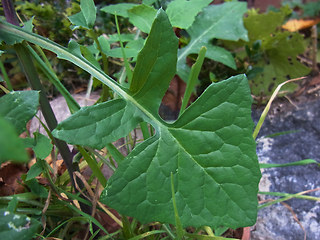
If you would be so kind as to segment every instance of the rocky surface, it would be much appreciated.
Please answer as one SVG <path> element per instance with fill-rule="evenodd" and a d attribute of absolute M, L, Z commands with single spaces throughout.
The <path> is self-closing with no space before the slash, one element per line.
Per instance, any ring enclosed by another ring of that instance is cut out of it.
<path fill-rule="evenodd" d="M 302 103 L 296 106 L 290 105 L 279 105 L 273 109 L 263 125 L 258 138 L 257 151 L 260 163 L 285 163 L 307 159 L 314 159 L 320 163 L 320 99 L 309 102 Z M 303 239 L 314 240 L 320 239 L 320 202 L 298 199 L 292 199 L 282 204 L 278 203 L 260 210 L 258 216 L 256 225 L 252 227 L 251 240 L 269 240 L 267 239 L 288 240 Z M 316 164 L 309 164 L 311 165 L 263 169 L 262 172 L 263 177 L 260 183 L 260 191 L 273 192 L 295 193 L 315 189 L 320 187 L 320 167 Z M 264 137 L 275 133 L 289 131 L 289 133 L 273 137 Z M 274 197 L 263 195 L 259 195 L 260 200 L 272 199 Z M 261 113 L 260 109 L 253 114 L 253 118 L 257 120 Z M 316 191 L 308 194 L 312 196 L 320 197 L 320 191 Z"/>

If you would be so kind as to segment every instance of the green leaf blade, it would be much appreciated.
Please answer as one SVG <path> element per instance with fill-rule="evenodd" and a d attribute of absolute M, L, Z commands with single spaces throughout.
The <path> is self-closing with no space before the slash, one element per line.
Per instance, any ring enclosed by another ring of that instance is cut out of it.
<path fill-rule="evenodd" d="M 247 81 L 244 76 L 238 76 L 210 86 L 197 101 L 188 108 L 174 124 L 158 126 L 156 135 L 136 147 L 120 165 L 118 169 L 111 178 L 108 185 L 101 198 L 103 202 L 116 209 L 121 213 L 138 218 L 143 223 L 153 221 L 175 223 L 172 203 L 170 174 L 173 173 L 176 189 L 176 199 L 178 210 L 183 226 L 193 226 L 197 227 L 207 225 L 214 227 L 227 226 L 233 228 L 255 224 L 257 210 L 257 195 L 260 172 L 255 151 L 255 143 L 252 137 L 253 123 L 251 119 L 251 96 Z"/>
<path fill-rule="evenodd" d="M 146 5 L 142 4 L 142 5 L 135 6 L 132 8 L 128 10 L 128 14 L 130 22 L 137 27 L 142 31 L 146 33 L 149 33 L 151 28 L 152 23 L 157 13 L 157 12 L 153 7 Z"/>
<path fill-rule="evenodd" d="M 255 76 L 251 81 L 252 93 L 258 96 L 262 94 L 268 96 L 272 94 L 278 85 L 289 79 L 293 79 L 307 75 L 312 70 L 297 60 L 297 56 L 305 51 L 305 47 L 303 41 L 303 36 L 298 33 L 294 33 L 286 31 L 276 31 L 281 25 L 288 14 L 285 8 L 278 12 L 270 12 L 262 14 L 258 14 L 253 12 L 249 13 L 248 17 L 244 18 L 244 23 L 249 33 L 251 47 L 253 47 L 256 41 L 261 41 L 261 49 L 263 52 L 264 57 L 257 62 L 256 67 L 259 67 L 263 70 Z M 285 90 L 293 91 L 297 86 L 296 84 L 292 83 L 284 87 Z"/>
<path fill-rule="evenodd" d="M 229 62 L 228 66 L 235 67 L 235 63 L 226 50 L 223 52 L 219 49 L 215 49 L 216 51 L 220 50 L 221 52 L 211 53 L 213 45 L 209 42 L 214 38 L 236 41 L 240 39 L 247 41 L 248 40 L 247 31 L 243 25 L 243 15 L 247 10 L 246 3 L 238 2 L 225 2 L 224 4 L 216 5 L 211 5 L 205 8 L 197 17 L 194 23 L 187 31 L 191 39 L 190 43 L 185 47 L 179 50 L 178 63 L 178 73 L 186 82 L 190 69 L 186 64 L 186 57 L 190 54 L 199 52 L 202 46 L 207 47 L 207 57 L 217 61 L 220 61 L 225 64 Z M 218 56 L 218 54 L 224 54 L 224 58 L 213 56 Z M 228 59 L 223 61 L 223 59 Z"/>
<path fill-rule="evenodd" d="M 38 158 L 40 159 L 44 159 L 51 153 L 53 146 L 50 139 L 47 137 L 39 133 L 34 133 L 35 139 L 35 144 L 33 148 L 33 150 Z"/>
<path fill-rule="evenodd" d="M 4 118 L 0 116 L 0 127 L 1 131 L 0 138 L 0 164 L 1 164 L 6 161 L 25 162 L 27 162 L 29 158 L 25 150 L 25 148 L 22 139 L 19 138 L 13 125 L 5 119 Z"/>
<path fill-rule="evenodd" d="M 169 20 L 163 10 L 160 10 L 153 24 L 152 29 L 143 49 L 142 49 L 137 58 L 136 66 L 134 70 L 132 82 L 130 87 L 130 91 L 135 99 L 140 103 L 150 112 L 155 116 L 157 116 L 159 107 L 163 96 L 169 85 L 176 71 L 178 40 L 173 31 Z"/>
<path fill-rule="evenodd" d="M 141 114 L 138 109 L 121 99 L 118 99 L 87 107 L 84 107 L 67 119 L 59 124 L 56 129 L 52 132 L 54 136 L 71 144 L 82 145 L 100 149 L 104 147 L 108 143 L 115 141 L 124 136 L 134 129 L 139 122 L 143 120 L 138 116 Z"/>
<path fill-rule="evenodd" d="M 192 24 L 195 19 L 196 15 L 205 7 L 213 1 L 209 0 L 190 0 L 192 1 L 184 0 L 177 0 L 169 3 L 165 13 L 167 13 L 169 18 L 172 25 L 172 26 L 177 27 L 183 29 L 188 29 Z"/>
<path fill-rule="evenodd" d="M 16 92 L 11 92 L 0 98 L 0 116 L 2 116 L 8 121 L 12 123 L 17 131 L 18 134 L 20 134 L 26 129 L 26 125 L 29 120 L 36 114 L 39 104 L 39 92 L 35 91 L 14 91 Z"/>
<path fill-rule="evenodd" d="M 115 15 L 120 16 L 127 18 L 129 17 L 128 12 L 128 10 L 136 6 L 138 6 L 138 4 L 130 3 L 122 3 L 118 4 L 114 4 L 106 6 L 102 8 L 101 7 L 101 11 Z"/>
<path fill-rule="evenodd" d="M 96 8 L 93 0 L 81 0 L 80 3 L 81 12 L 82 12 L 85 19 L 88 27 L 91 28 L 92 28 L 95 22 L 96 18 Z"/>
<path fill-rule="evenodd" d="M 82 27 L 86 29 L 89 29 L 89 27 L 83 14 L 83 12 L 78 12 L 80 13 L 77 13 L 68 17 L 69 21 L 74 25 L 72 28 L 72 30 L 74 30 L 80 27 Z"/>

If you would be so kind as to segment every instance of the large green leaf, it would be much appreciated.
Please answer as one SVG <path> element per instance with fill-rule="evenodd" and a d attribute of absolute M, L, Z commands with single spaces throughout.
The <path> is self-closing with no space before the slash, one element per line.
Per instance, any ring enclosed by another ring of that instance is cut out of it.
<path fill-rule="evenodd" d="M 205 7 L 213 1 L 211 0 L 177 0 L 170 2 L 167 7 L 166 12 L 167 13 L 171 23 L 173 27 L 177 27 L 182 29 L 186 29 L 190 27 L 195 19 L 196 15 Z"/>
<path fill-rule="evenodd" d="M 39 92 L 35 91 L 14 91 L 16 92 L 11 92 L 0 98 L 0 116 L 2 116 L 14 125 L 16 130 L 19 135 L 26 129 L 26 125 L 29 120 L 36 114 L 39 103 Z"/>
<path fill-rule="evenodd" d="M 175 182 L 176 198 L 179 213 L 183 226 L 198 226 L 209 225 L 213 227 L 227 226 L 233 228 L 255 224 L 257 202 L 256 193 L 260 176 L 255 151 L 255 144 L 251 136 L 253 124 L 250 117 L 251 96 L 247 81 L 244 76 L 238 76 L 209 87 L 194 104 L 189 107 L 174 124 L 160 124 L 156 125 L 157 134 L 136 147 L 122 163 L 108 182 L 108 185 L 101 197 L 101 201 L 127 215 L 136 217 L 144 223 L 152 221 L 157 221 L 174 223 L 174 216 L 170 185 L 170 174 L 173 173 Z"/>
<path fill-rule="evenodd" d="M 248 83 L 244 75 L 234 77 L 216 84 L 212 84 L 180 117 L 175 123 L 170 124 L 162 120 L 157 113 L 162 98 L 176 69 L 176 65 L 178 42 L 164 10 L 159 10 L 143 49 L 138 56 L 130 89 L 124 89 L 82 57 L 72 55 L 70 51 L 36 35 L 25 32 L 15 27 L 0 23 L 0 33 L 14 34 L 54 52 L 60 57 L 73 62 L 113 89 L 122 98 L 81 110 L 72 116 L 73 120 L 67 120 L 61 123 L 53 133 L 57 137 L 75 144 L 103 147 L 107 143 L 126 134 L 140 121 L 150 122 L 156 130 L 156 134 L 139 145 L 120 163 L 119 167 L 109 181 L 107 186 L 100 200 L 121 213 L 135 217 L 142 222 L 157 221 L 175 223 L 172 200 L 170 176 L 172 172 L 174 179 L 175 199 L 183 226 L 199 226 L 208 225 L 216 228 L 222 226 L 234 228 L 255 224 L 257 210 L 257 194 L 260 175 L 252 132 L 253 124 L 251 117 L 251 97 Z"/>
<path fill-rule="evenodd" d="M 22 239 L 31 239 L 34 237 L 38 230 L 41 224 L 36 220 L 25 215 L 15 214 L 8 211 L 4 209 L 0 209 L 0 238 L 3 239 L 11 240 Z"/>
<path fill-rule="evenodd" d="M 187 31 L 191 39 L 187 46 L 179 50 L 177 72 L 184 80 L 187 80 L 190 69 L 186 63 L 186 59 L 189 54 L 197 54 L 204 45 L 207 49 L 206 57 L 224 64 L 234 69 L 236 68 L 232 55 L 226 50 L 222 51 L 221 48 L 216 47 L 214 48 L 210 41 L 215 38 L 236 41 L 240 39 L 244 40 L 248 40 L 247 31 L 243 25 L 243 15 L 247 10 L 246 3 L 238 2 L 228 2 L 218 5 L 211 5 L 207 7 L 199 14 L 191 27 Z"/>

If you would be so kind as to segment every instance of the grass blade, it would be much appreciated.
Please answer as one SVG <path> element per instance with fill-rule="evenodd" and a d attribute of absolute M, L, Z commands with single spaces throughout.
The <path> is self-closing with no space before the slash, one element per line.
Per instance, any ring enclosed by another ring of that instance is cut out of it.
<path fill-rule="evenodd" d="M 184 231 L 181 223 L 178 211 L 175 198 L 175 194 L 174 185 L 173 174 L 171 171 L 171 182 L 172 200 L 174 210 L 175 220 L 177 232 L 177 238 L 178 240 L 182 240 L 184 235 Z"/>
<path fill-rule="evenodd" d="M 295 161 L 295 162 L 280 164 L 276 164 L 262 163 L 258 164 L 260 165 L 260 168 L 269 168 L 280 167 L 297 166 L 311 164 L 318 164 L 319 168 L 320 167 L 320 163 L 319 163 L 316 161 L 312 159 L 304 159 L 306 160 Z"/>
<path fill-rule="evenodd" d="M 288 83 L 304 79 L 306 77 L 301 77 L 299 78 L 291 79 L 282 83 L 283 84 L 278 85 L 274 92 L 273 93 L 264 110 L 257 124 L 255 129 L 254 130 L 253 134 L 253 138 L 256 139 L 259 132 L 266 117 L 270 109 L 272 103 L 275 98 L 280 90 L 282 86 L 283 86 Z"/>
<path fill-rule="evenodd" d="M 184 96 L 182 101 L 182 105 L 180 111 L 179 116 L 183 113 L 188 103 L 192 93 L 195 87 L 196 83 L 198 79 L 199 74 L 204 60 L 207 48 L 206 47 L 202 47 L 200 50 L 198 57 L 196 61 L 193 65 L 191 69 L 191 73 L 190 73 L 186 88 Z"/>

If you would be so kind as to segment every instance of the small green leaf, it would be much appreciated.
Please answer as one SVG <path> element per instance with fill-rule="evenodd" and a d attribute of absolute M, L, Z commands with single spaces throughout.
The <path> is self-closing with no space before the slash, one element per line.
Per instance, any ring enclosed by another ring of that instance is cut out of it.
<path fill-rule="evenodd" d="M 0 138 L 0 164 L 6 161 L 27 162 L 28 160 L 28 156 L 25 150 L 25 148 L 23 142 L 18 136 L 13 125 L 2 117 L 0 115 L 0 127 L 1 131 Z"/>
<path fill-rule="evenodd" d="M 36 162 L 36 163 L 32 165 L 27 174 L 26 181 L 28 181 L 40 175 L 42 172 L 43 171 L 42 166 L 40 160 Z"/>
<path fill-rule="evenodd" d="M 243 15 L 247 10 L 246 3 L 238 2 L 226 2 L 219 5 L 211 5 L 207 7 L 199 14 L 191 27 L 187 31 L 191 39 L 187 46 L 179 50 L 177 72 L 180 77 L 187 81 L 190 70 L 186 63 L 186 59 L 189 54 L 197 54 L 202 46 L 207 47 L 207 52 L 206 57 L 223 63 L 230 67 L 235 69 L 236 65 L 232 56 L 227 50 L 222 51 L 222 48 L 214 47 L 210 42 L 213 38 L 236 41 L 240 39 L 247 41 L 248 40 L 247 31 L 243 25 Z"/>
<path fill-rule="evenodd" d="M 75 40 L 71 39 L 68 44 L 68 50 L 75 55 L 81 58 L 83 58 L 81 51 L 80 46 Z"/>
<path fill-rule="evenodd" d="M 33 179 L 35 178 L 31 179 L 27 181 L 25 181 L 25 184 L 30 188 L 31 192 L 38 196 L 42 198 L 47 198 L 48 196 L 48 190 L 35 179 Z"/>
<path fill-rule="evenodd" d="M 127 58 L 136 58 L 138 54 L 141 50 L 143 46 L 145 41 L 141 38 L 139 38 L 139 39 L 131 41 L 129 41 L 126 45 L 124 49 Z M 118 58 L 123 58 L 121 48 L 117 47 L 118 48 L 113 48 L 106 52 L 104 53 L 108 56 Z"/>
<path fill-rule="evenodd" d="M 37 158 L 42 159 L 46 158 L 51 152 L 53 147 L 53 146 L 50 139 L 47 137 L 39 133 L 34 133 L 35 139 L 35 146 L 33 147 L 33 151 L 34 151 L 37 157 Z"/>
<path fill-rule="evenodd" d="M 96 68 L 101 69 L 101 67 L 99 63 L 91 51 L 86 46 L 82 46 L 81 44 L 80 49 L 82 54 L 89 62 L 93 64 Z"/>
<path fill-rule="evenodd" d="M 139 116 L 139 112 L 136 108 L 127 106 L 127 104 L 123 99 L 118 99 L 91 106 L 82 108 L 70 117 L 59 124 L 53 132 L 54 136 L 61 139 L 65 139 L 68 143 L 88 146 L 100 149 L 104 147 L 108 143 L 115 141 L 129 133 L 141 120 Z"/>
<path fill-rule="evenodd" d="M 68 17 L 68 18 L 70 21 L 74 26 L 72 26 L 72 30 L 74 30 L 80 27 L 87 28 L 85 29 L 90 29 L 83 14 L 83 12 L 78 12 L 80 13 L 77 13 L 73 15 Z"/>
<path fill-rule="evenodd" d="M 101 47 L 102 52 L 106 53 L 107 52 L 110 50 L 110 44 L 108 40 L 103 36 L 102 35 L 98 37 L 98 40 Z"/>
<path fill-rule="evenodd" d="M 11 212 L 15 212 L 19 202 L 17 197 L 16 197 L 14 194 L 12 198 L 8 204 L 7 211 Z"/>
<path fill-rule="evenodd" d="M 7 94 L 0 98 L 0 116 L 4 117 L 8 121 L 12 123 L 17 131 L 18 134 L 20 134 L 26 129 L 26 125 L 29 120 L 36 114 L 39 104 L 39 92 L 35 91 L 14 91 L 16 92 L 11 92 Z"/>
<path fill-rule="evenodd" d="M 82 27 L 86 29 L 91 29 L 93 26 L 95 22 L 96 18 L 96 9 L 93 0 L 81 0 L 80 2 L 80 6 L 81 10 L 80 12 L 68 17 L 68 18 L 73 25 L 72 30 L 74 30 L 80 27 Z"/>
<path fill-rule="evenodd" d="M 95 22 L 96 18 L 96 8 L 93 0 L 81 0 L 80 3 L 81 12 L 82 12 L 84 17 L 86 21 L 87 26 L 90 28 L 92 28 Z"/>
<path fill-rule="evenodd" d="M 135 38 L 135 34 L 130 34 L 122 33 L 121 35 L 120 33 L 121 40 L 122 42 L 126 42 L 133 41 Z M 110 34 L 112 35 L 108 35 L 108 42 L 112 43 L 121 41 L 119 39 L 119 38 L 118 34 Z"/>
<path fill-rule="evenodd" d="M 31 32 L 32 32 L 34 25 L 33 27 L 33 23 L 34 17 L 31 18 L 31 19 L 24 23 L 24 24 L 23 28 L 28 31 Z"/>
<path fill-rule="evenodd" d="M 128 3 L 121 3 L 119 4 L 109 5 L 105 7 L 101 8 L 101 11 L 115 15 L 120 16 L 127 18 L 129 17 L 128 12 L 128 10 L 136 6 L 138 6 L 138 4 Z"/>
<path fill-rule="evenodd" d="M 36 220 L 25 215 L 15 214 L 4 209 L 0 209 L 0 239 L 6 239 L 10 240 L 19 239 L 32 239 L 38 231 L 39 228 L 41 224 Z"/>
<path fill-rule="evenodd" d="M 244 24 L 246 28 L 247 30 L 248 28 L 248 34 L 250 43 L 254 43 L 257 39 L 261 40 L 263 39 L 267 36 L 269 36 L 275 32 L 277 28 L 278 27 L 282 24 L 286 16 L 286 14 L 281 11 L 282 12 L 275 12 L 271 11 L 267 13 L 261 14 L 251 11 L 249 11 L 248 17 L 244 18 Z"/>
<path fill-rule="evenodd" d="M 139 28 L 142 32 L 149 33 L 151 28 L 152 23 L 155 17 L 157 12 L 153 7 L 146 5 L 142 4 L 134 7 L 128 10 L 128 14 L 130 22 L 135 26 Z"/>
<path fill-rule="evenodd" d="M 194 21 L 197 14 L 205 7 L 213 1 L 211 0 L 176 0 L 170 2 L 167 7 L 166 12 L 167 13 L 171 23 L 173 27 L 177 27 L 183 29 L 187 29 L 191 26 Z"/>
<path fill-rule="evenodd" d="M 11 45 L 13 45 L 19 43 L 20 43 L 24 40 L 20 38 L 15 36 L 11 35 L 0 34 L 0 44 L 3 40 L 6 44 Z M 33 26 L 33 21 L 34 17 L 31 18 L 31 19 L 24 23 L 23 29 L 29 32 L 32 32 Z"/>

